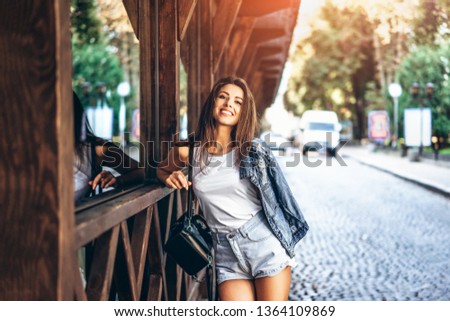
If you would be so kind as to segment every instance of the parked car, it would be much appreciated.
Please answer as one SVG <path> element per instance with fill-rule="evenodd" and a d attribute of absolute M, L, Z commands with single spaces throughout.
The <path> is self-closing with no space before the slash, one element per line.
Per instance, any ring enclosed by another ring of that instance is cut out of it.
<path fill-rule="evenodd" d="M 308 110 L 303 113 L 300 123 L 300 131 L 295 140 L 297 145 L 302 151 L 304 155 L 311 150 L 318 151 L 325 150 L 328 155 L 335 156 L 336 149 L 340 142 L 340 131 L 342 127 L 338 119 L 337 115 L 334 111 L 314 110 Z"/>

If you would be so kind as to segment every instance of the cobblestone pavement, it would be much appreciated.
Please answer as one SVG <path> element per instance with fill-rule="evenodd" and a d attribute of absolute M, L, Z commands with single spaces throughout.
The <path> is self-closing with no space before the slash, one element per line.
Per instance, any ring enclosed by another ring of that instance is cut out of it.
<path fill-rule="evenodd" d="M 378 170 L 363 165 L 350 159 L 345 159 L 346 166 L 341 166 L 334 160 L 332 166 L 325 166 L 325 157 L 319 156 L 315 161 L 324 161 L 322 165 L 314 168 L 305 166 L 303 162 L 296 166 L 285 167 L 286 176 L 310 226 L 310 230 L 305 238 L 300 241 L 296 251 L 298 264 L 293 270 L 290 300 L 450 300 L 450 199 Z M 285 166 L 290 157 L 279 157 L 280 165 Z"/>

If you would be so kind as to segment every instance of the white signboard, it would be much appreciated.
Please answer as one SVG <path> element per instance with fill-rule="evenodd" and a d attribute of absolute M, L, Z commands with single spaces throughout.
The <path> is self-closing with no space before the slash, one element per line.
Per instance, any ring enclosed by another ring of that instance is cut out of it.
<path fill-rule="evenodd" d="M 421 109 L 419 108 L 408 108 L 404 110 L 404 124 L 405 142 L 406 146 L 421 146 L 421 131 L 422 133 L 422 146 L 431 146 L 431 131 L 432 127 L 431 118 L 431 108 L 425 108 Z"/>

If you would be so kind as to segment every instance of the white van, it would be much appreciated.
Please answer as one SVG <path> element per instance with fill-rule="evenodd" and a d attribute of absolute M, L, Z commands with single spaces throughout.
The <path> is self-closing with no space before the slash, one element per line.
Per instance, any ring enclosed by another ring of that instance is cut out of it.
<path fill-rule="evenodd" d="M 299 147 L 301 148 L 304 155 L 310 150 L 317 150 L 315 151 L 325 150 L 328 155 L 335 156 L 335 152 L 340 142 L 340 132 L 342 128 L 341 124 L 339 122 L 337 114 L 333 111 L 315 110 L 307 110 L 302 115 L 300 123 L 300 132 L 296 139 Z"/>

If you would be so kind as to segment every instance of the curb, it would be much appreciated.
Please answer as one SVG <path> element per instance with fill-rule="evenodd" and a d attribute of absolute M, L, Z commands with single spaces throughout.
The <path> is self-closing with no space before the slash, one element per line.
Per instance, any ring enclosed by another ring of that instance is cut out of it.
<path fill-rule="evenodd" d="M 416 184 L 431 191 L 438 193 L 444 196 L 445 197 L 450 198 L 450 190 L 443 188 L 438 187 L 429 183 L 422 181 L 403 175 L 391 170 L 378 166 L 368 162 L 362 160 L 356 157 L 346 154 L 345 155 L 345 156 L 354 160 L 362 164 L 395 176 L 402 179 Z"/>

